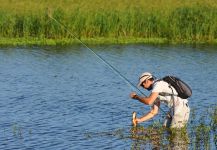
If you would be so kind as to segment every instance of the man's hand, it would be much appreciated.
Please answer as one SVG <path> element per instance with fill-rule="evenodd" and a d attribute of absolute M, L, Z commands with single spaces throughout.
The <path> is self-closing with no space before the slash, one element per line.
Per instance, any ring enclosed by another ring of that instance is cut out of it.
<path fill-rule="evenodd" d="M 131 98 L 133 99 L 137 99 L 138 98 L 138 94 L 137 96 L 136 92 L 132 92 L 130 95 Z"/>

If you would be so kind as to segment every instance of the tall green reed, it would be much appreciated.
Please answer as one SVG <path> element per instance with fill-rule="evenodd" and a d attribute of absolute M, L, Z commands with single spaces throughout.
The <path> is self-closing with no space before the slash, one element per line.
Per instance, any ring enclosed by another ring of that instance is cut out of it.
<path fill-rule="evenodd" d="M 102 8 L 86 9 L 75 7 L 70 10 L 69 8 L 65 9 L 61 7 L 39 9 L 38 12 L 29 10 L 19 14 L 5 10 L 0 11 L 0 36 L 3 38 L 16 38 L 57 39 L 68 39 L 73 38 L 68 31 L 69 31 L 79 38 L 98 38 L 102 37 L 109 38 L 142 38 L 146 39 L 153 38 L 164 38 L 172 42 L 206 42 L 213 43 L 217 38 L 217 9 L 213 6 L 202 5 L 196 4 L 198 5 L 187 6 L 183 5 L 174 7 L 165 8 L 161 10 L 160 7 L 147 8 L 147 11 L 144 7 L 132 6 L 125 8 L 123 6 L 119 6 L 121 10 L 104 9 L 104 4 Z M 50 18 L 49 15 L 50 15 L 66 27 L 62 26 Z"/>

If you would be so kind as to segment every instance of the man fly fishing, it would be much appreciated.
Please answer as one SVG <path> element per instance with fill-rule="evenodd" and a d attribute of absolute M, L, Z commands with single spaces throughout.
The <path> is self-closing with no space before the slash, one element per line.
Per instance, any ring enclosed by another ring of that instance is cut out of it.
<path fill-rule="evenodd" d="M 130 94 L 130 98 L 138 100 L 146 105 L 152 105 L 151 110 L 146 114 L 140 118 L 136 118 L 136 112 L 133 112 L 133 116 L 132 120 L 133 126 L 135 126 L 139 123 L 146 121 L 154 117 L 158 112 L 160 108 L 160 104 L 163 103 L 167 104 L 167 105 L 170 109 L 170 110 L 166 116 L 166 118 L 163 125 L 165 127 L 175 128 L 179 128 L 184 127 L 187 123 L 189 118 L 190 110 L 188 103 L 187 97 L 191 96 L 191 89 L 184 82 L 177 78 L 176 77 L 168 76 L 165 78 L 159 80 L 155 80 L 155 78 L 151 73 L 147 72 L 144 72 L 140 77 L 138 86 L 140 86 L 152 92 L 151 93 L 148 97 L 143 96 L 139 96 L 135 91 Z M 179 88 L 183 88 L 181 92 L 180 92 Z M 171 80 L 171 85 L 170 83 Z"/>

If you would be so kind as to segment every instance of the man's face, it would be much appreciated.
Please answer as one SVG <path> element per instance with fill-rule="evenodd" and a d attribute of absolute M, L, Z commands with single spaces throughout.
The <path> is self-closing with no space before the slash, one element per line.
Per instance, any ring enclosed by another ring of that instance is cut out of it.
<path fill-rule="evenodd" d="M 142 87 L 146 89 L 150 89 L 149 88 L 151 84 L 151 81 L 150 80 L 146 80 L 142 83 Z"/>

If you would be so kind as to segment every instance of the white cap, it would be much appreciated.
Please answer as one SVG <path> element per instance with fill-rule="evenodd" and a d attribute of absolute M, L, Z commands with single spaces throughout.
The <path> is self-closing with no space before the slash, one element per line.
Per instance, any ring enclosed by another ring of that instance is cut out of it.
<path fill-rule="evenodd" d="M 139 79 L 138 87 L 141 86 L 144 81 L 148 79 L 153 78 L 153 75 L 152 74 L 148 72 L 143 72 L 145 73 L 142 73 Z"/>

